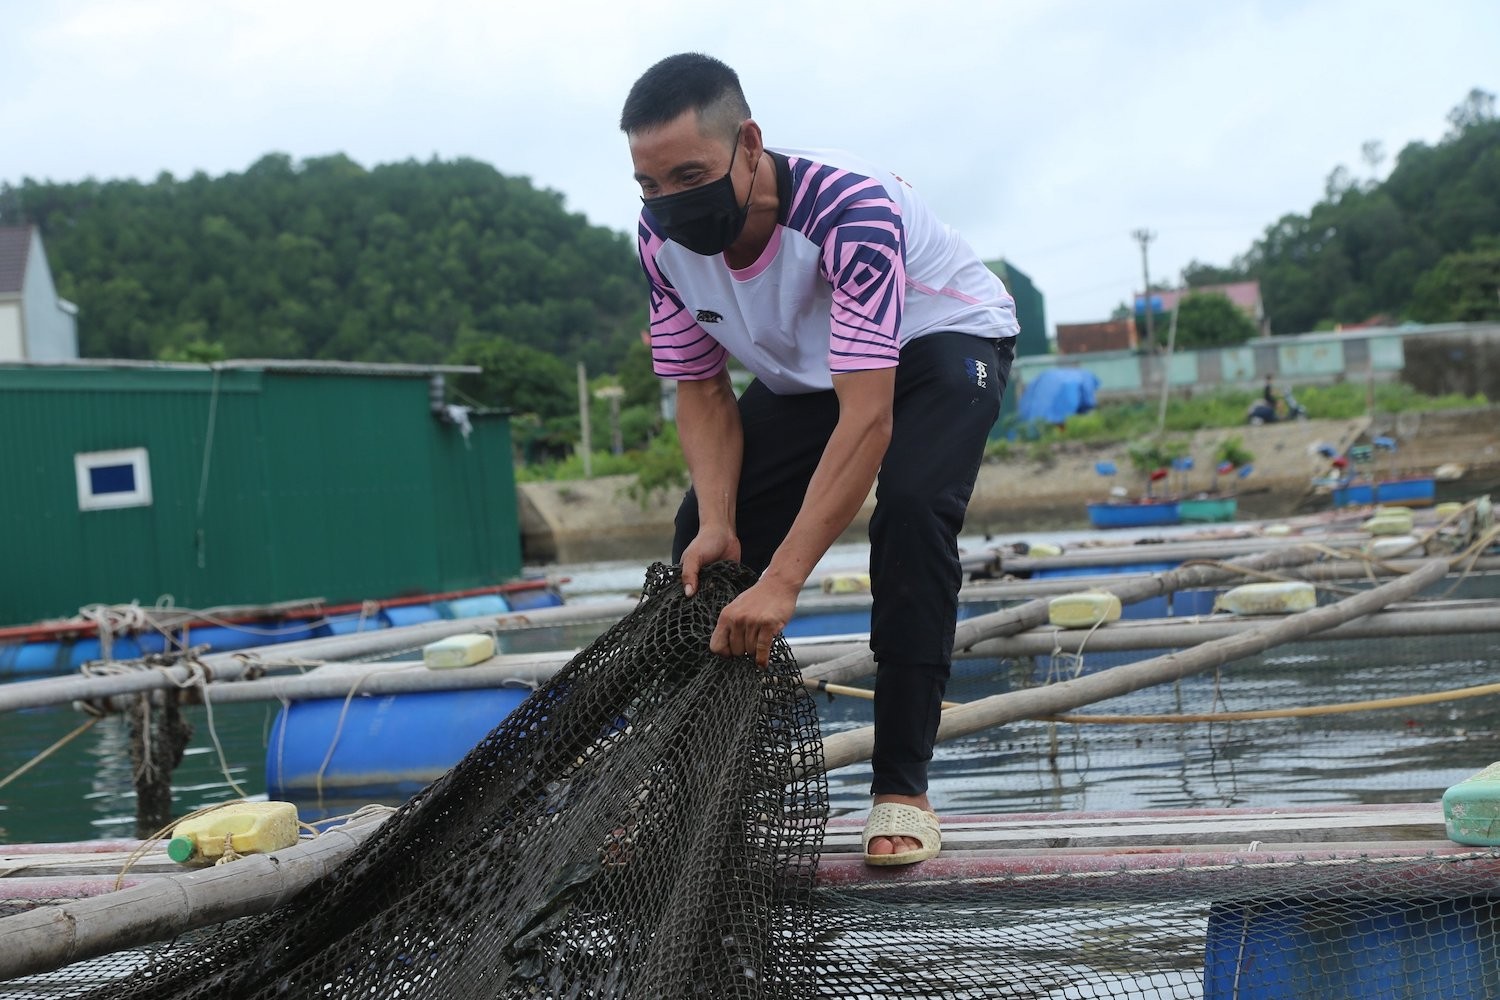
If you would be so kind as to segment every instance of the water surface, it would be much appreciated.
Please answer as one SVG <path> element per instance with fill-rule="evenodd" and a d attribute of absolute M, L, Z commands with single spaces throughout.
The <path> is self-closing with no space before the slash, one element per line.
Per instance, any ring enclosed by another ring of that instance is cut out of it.
<path fill-rule="evenodd" d="M 1220 724 L 1081 725 L 1016 722 L 939 746 L 933 769 L 932 795 L 938 810 L 955 813 L 1388 803 L 1437 800 L 1445 789 L 1500 758 L 1500 703 L 1494 696 L 1415 707 L 1306 718 Z M 1500 636 L 1289 644 L 1207 674 L 1091 706 L 1088 712 L 1134 714 L 1299 707 L 1388 698 L 1489 683 L 1500 673 Z M 101 722 L 0 791 L 0 829 L 10 842 L 75 840 L 133 835 L 134 805 L 125 722 L 115 717 Z M 196 736 L 173 780 L 177 814 L 244 793 L 264 795 L 266 741 L 277 703 L 187 709 Z M 82 715 L 61 708 L 0 715 L 0 779 L 79 725 Z M 1026 661 L 959 661 L 948 697 L 961 702 L 1042 682 L 1045 668 Z M 641 586 L 643 562 L 549 567 L 576 603 L 619 596 Z M 871 723 L 870 703 L 854 697 L 820 698 L 820 716 L 826 734 Z M 869 770 L 858 764 L 830 776 L 832 803 L 840 813 L 865 809 Z M 860 569 L 865 549 L 857 545 L 836 547 L 822 563 L 824 569 Z"/>

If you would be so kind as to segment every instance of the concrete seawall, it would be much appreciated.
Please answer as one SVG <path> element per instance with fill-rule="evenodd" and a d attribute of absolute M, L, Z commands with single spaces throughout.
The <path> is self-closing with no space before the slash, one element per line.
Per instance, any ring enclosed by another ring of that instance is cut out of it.
<path fill-rule="evenodd" d="M 1479 409 L 1388 415 L 1345 421 L 1315 420 L 1199 431 L 1190 437 L 1195 469 L 1186 475 L 1189 488 L 1202 490 L 1212 485 L 1213 452 L 1224 439 L 1237 436 L 1255 457 L 1255 474 L 1240 483 L 1242 517 L 1281 517 L 1316 504 L 1309 481 L 1329 468 L 1314 448 L 1324 442 L 1341 451 L 1365 434 L 1388 434 L 1399 442 L 1395 456 L 1380 455 L 1378 472 L 1429 471 L 1447 463 L 1465 466 L 1465 477 L 1441 487 L 1461 497 L 1490 490 L 1500 481 L 1500 405 Z M 587 480 L 521 484 L 518 488 L 524 554 L 528 563 L 567 562 L 640 558 L 668 558 L 680 491 L 660 492 L 644 504 L 628 494 L 634 477 L 614 476 Z M 1142 483 L 1129 464 L 1128 446 L 1063 442 L 1034 457 L 1023 442 L 1015 445 L 1009 458 L 982 465 L 965 524 L 967 534 L 1088 528 L 1086 503 L 1105 498 L 1111 485 L 1122 485 L 1138 496 Z M 870 497 L 844 540 L 863 539 L 874 504 Z M 1103 478 L 1094 471 L 1099 461 L 1112 461 L 1120 471 L 1112 480 Z"/>

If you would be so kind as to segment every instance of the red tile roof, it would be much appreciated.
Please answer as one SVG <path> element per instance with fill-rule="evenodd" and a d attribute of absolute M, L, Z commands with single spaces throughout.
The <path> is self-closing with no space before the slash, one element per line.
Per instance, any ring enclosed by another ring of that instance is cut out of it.
<path fill-rule="evenodd" d="M 21 226 L 19 227 L 0 227 L 0 294 L 18 294 L 22 291 L 32 238 L 33 226 Z"/>

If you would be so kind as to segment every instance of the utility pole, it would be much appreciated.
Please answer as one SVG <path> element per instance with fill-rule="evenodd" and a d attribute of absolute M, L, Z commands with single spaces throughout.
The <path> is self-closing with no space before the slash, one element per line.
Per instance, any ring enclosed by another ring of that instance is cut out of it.
<path fill-rule="evenodd" d="M 611 450 L 613 455 L 619 456 L 624 454 L 620 415 L 621 401 L 625 393 L 624 387 L 616 385 L 602 387 L 594 392 L 595 398 L 607 400 L 609 407 L 609 413 L 611 433 Z"/>
<path fill-rule="evenodd" d="M 586 366 L 580 360 L 577 364 L 578 400 L 581 431 L 581 440 L 580 445 L 584 476 L 587 480 L 592 477 L 591 432 L 589 396 L 588 392 Z"/>
<path fill-rule="evenodd" d="M 1155 348 L 1153 321 L 1153 312 L 1151 300 L 1151 287 L 1149 275 L 1148 254 L 1148 244 L 1155 239 L 1156 234 L 1144 228 L 1133 231 L 1131 235 L 1139 242 L 1141 251 L 1144 287 L 1143 292 L 1143 306 L 1145 314 L 1146 338 L 1151 347 Z"/>

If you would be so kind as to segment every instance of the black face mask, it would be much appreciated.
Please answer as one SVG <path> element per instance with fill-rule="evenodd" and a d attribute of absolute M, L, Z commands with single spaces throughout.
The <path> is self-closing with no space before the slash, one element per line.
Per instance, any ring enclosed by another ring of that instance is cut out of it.
<path fill-rule="evenodd" d="M 743 205 L 737 202 L 731 178 L 733 164 L 738 146 L 738 134 L 729 169 L 724 176 L 712 182 L 669 195 L 642 199 L 644 205 L 659 224 L 667 238 L 700 255 L 711 256 L 724 252 L 739 236 L 748 217 L 749 192 Z M 758 161 L 750 179 L 752 191 Z"/>

